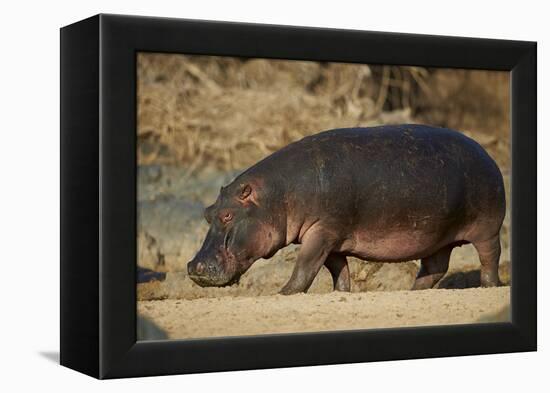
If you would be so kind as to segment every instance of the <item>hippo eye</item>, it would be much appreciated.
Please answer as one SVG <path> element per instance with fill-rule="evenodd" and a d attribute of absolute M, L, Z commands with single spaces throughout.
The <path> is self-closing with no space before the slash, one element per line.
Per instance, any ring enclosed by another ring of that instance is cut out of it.
<path fill-rule="evenodd" d="M 232 220 L 233 216 L 234 215 L 230 212 L 227 212 L 221 216 L 221 221 L 224 223 L 226 223 Z"/>

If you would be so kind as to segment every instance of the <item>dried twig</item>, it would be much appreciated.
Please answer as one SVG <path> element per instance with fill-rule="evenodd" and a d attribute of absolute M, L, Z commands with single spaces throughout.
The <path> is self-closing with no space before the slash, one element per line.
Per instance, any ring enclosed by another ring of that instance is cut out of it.
<path fill-rule="evenodd" d="M 383 66 L 383 72 L 382 79 L 378 96 L 376 101 L 375 108 L 375 113 L 378 113 L 382 111 L 384 104 L 386 100 L 389 87 L 390 79 L 390 68 L 387 66 Z"/>

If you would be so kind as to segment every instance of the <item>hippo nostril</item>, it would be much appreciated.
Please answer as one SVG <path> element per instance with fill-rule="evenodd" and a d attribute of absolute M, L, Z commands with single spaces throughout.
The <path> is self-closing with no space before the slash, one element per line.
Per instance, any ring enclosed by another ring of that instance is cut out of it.
<path fill-rule="evenodd" d="M 205 268 L 205 266 L 202 262 L 198 262 L 195 269 L 196 273 L 200 275 L 201 274 L 204 272 Z"/>

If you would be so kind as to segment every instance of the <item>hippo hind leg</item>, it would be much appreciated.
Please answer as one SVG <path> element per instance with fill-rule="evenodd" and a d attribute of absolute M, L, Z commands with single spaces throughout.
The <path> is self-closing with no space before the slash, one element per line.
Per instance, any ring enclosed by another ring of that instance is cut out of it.
<path fill-rule="evenodd" d="M 330 253 L 324 263 L 330 272 L 333 280 L 334 290 L 341 291 L 349 292 L 351 287 L 350 282 L 350 275 L 348 263 L 346 257 L 343 255 L 334 253 Z"/>
<path fill-rule="evenodd" d="M 448 269 L 450 256 L 454 245 L 447 245 L 439 250 L 433 255 L 421 259 L 421 266 L 412 289 L 415 290 L 428 289 L 433 288 L 446 273 Z"/>
<path fill-rule="evenodd" d="M 472 241 L 472 242 L 478 253 L 481 265 L 480 281 L 482 287 L 492 287 L 497 286 L 500 284 L 498 272 L 499 261 L 501 252 L 500 238 L 498 234 L 485 241 Z"/>

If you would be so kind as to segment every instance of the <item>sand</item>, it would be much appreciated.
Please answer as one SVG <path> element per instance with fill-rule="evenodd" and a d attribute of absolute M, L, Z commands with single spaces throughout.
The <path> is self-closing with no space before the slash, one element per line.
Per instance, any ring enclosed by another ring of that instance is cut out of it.
<path fill-rule="evenodd" d="M 277 295 L 249 297 L 224 297 L 183 300 L 170 299 L 157 301 L 138 301 L 138 310 L 140 314 L 153 320 L 173 339 L 307 332 L 457 324 L 475 323 L 489 315 L 497 314 L 509 305 L 510 287 L 497 288 L 473 288 L 456 290 L 438 289 L 415 291 L 349 293 L 335 292 L 324 294 L 301 294 L 289 296 Z"/>

